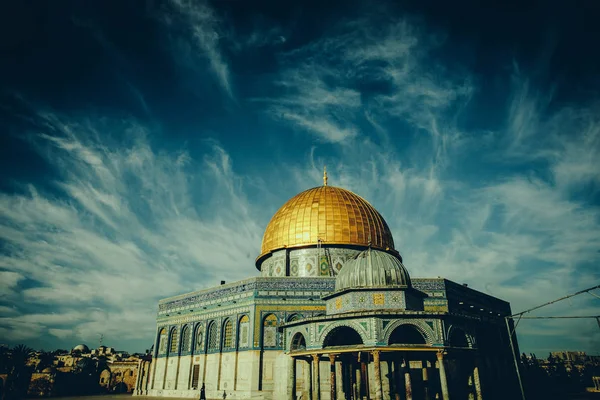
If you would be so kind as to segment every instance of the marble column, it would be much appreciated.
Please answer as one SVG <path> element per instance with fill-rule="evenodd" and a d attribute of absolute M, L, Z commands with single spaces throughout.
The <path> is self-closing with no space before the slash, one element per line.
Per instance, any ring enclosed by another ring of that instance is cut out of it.
<path fill-rule="evenodd" d="M 412 387 L 411 379 L 410 374 L 410 362 L 407 357 L 406 359 L 405 357 L 403 364 L 404 379 L 405 385 L 406 400 L 413 400 Z"/>
<path fill-rule="evenodd" d="M 348 379 L 349 396 L 348 396 L 351 400 L 355 400 L 356 398 L 355 385 L 356 385 L 355 380 L 354 364 L 352 360 L 351 359 L 346 368 Z"/>
<path fill-rule="evenodd" d="M 422 364 L 423 362 L 422 371 L 423 386 L 424 392 L 424 400 L 430 400 L 429 389 L 429 375 L 428 364 L 429 362 L 423 359 Z"/>
<path fill-rule="evenodd" d="M 398 385 L 396 377 L 396 368 L 393 359 L 389 359 L 387 362 L 388 366 L 389 385 L 390 393 L 390 400 L 399 400 L 398 387 Z"/>
<path fill-rule="evenodd" d="M 320 371 L 319 356 L 318 354 L 314 354 L 312 355 L 313 359 L 313 393 L 312 400 L 320 400 Z"/>
<path fill-rule="evenodd" d="M 310 359 L 304 359 L 305 363 L 303 367 L 304 387 L 303 390 L 309 400 L 312 400 L 312 390 L 311 386 L 312 376 L 312 367 Z M 304 394 L 303 397 L 304 399 Z"/>
<path fill-rule="evenodd" d="M 336 384 L 336 363 L 335 365 L 336 358 L 334 354 L 329 354 L 330 366 L 330 399 L 332 400 L 336 400 L 337 391 Z"/>
<path fill-rule="evenodd" d="M 355 375 L 355 391 L 354 389 L 355 395 L 355 399 L 362 399 L 362 390 L 361 392 L 362 384 L 362 376 L 360 367 L 360 363 L 356 363 L 358 364 L 354 364 L 353 371 Z M 360 354 L 359 352 L 359 356 L 360 358 Z"/>
<path fill-rule="evenodd" d="M 360 369 L 361 379 L 362 385 L 360 394 L 364 397 L 365 395 L 368 400 L 370 396 L 369 381 L 367 371 L 368 353 L 360 353 Z"/>
<path fill-rule="evenodd" d="M 345 399 L 345 395 L 344 388 L 345 383 L 344 382 L 345 376 L 343 372 L 343 366 L 342 359 L 341 359 L 336 362 L 336 375 L 337 381 L 336 385 L 337 389 L 337 398 L 341 399 Z"/>
<path fill-rule="evenodd" d="M 294 357 L 290 357 L 290 360 L 288 360 L 288 382 L 287 386 L 288 390 L 288 400 L 296 400 L 296 360 Z"/>
<path fill-rule="evenodd" d="M 404 375 L 402 372 L 401 362 L 396 357 L 394 360 L 394 379 L 396 382 L 396 400 L 400 400 L 403 396 L 400 394 L 406 392 L 404 389 Z"/>
<path fill-rule="evenodd" d="M 380 352 L 381 351 L 377 350 L 372 351 L 374 368 L 374 378 L 375 392 L 376 400 L 383 400 L 383 394 L 381 381 L 380 358 Z"/>
<path fill-rule="evenodd" d="M 443 355 L 444 357 L 444 352 L 441 350 L 437 352 L 437 357 L 439 366 L 440 382 L 441 385 L 442 395 L 443 400 L 450 400 L 446 374 Z"/>
<path fill-rule="evenodd" d="M 473 378 L 473 382 L 475 389 L 476 400 L 483 400 L 481 384 L 479 370 L 478 366 L 479 366 L 478 360 L 476 358 L 474 362 Z"/>

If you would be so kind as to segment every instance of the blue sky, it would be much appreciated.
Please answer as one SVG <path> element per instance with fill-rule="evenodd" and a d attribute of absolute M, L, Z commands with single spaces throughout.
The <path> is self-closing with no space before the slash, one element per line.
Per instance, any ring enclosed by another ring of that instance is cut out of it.
<path fill-rule="evenodd" d="M 577 7 L 563 2 L 492 2 L 484 9 L 473 0 L 456 3 L 425 1 L 386 2 L 204 2 L 171 0 L 139 2 L 14 2 L 0 6 L 0 320 L 0 343 L 24 343 L 37 348 L 69 348 L 80 342 L 96 347 L 101 333 L 105 344 L 129 351 L 142 351 L 152 344 L 158 299 L 256 275 L 254 264 L 267 221 L 286 200 L 302 190 L 321 184 L 322 168 L 326 164 L 332 185 L 347 188 L 368 199 L 386 218 L 410 274 L 415 277 L 442 276 L 510 301 L 515 312 L 600 283 L 600 93 L 597 16 L 599 7 L 583 0 Z M 600 352 L 600 333 L 595 320 L 521 321 L 518 332 L 522 350 L 541 354 L 560 349 Z M 598 315 L 599 300 L 587 294 L 540 311 L 536 315 Z"/>

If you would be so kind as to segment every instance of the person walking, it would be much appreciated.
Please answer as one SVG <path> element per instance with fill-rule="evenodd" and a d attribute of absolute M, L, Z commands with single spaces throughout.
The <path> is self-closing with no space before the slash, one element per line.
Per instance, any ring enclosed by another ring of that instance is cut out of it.
<path fill-rule="evenodd" d="M 200 399 L 198 400 L 206 400 L 205 388 L 205 384 L 203 382 L 200 392 Z"/>
<path fill-rule="evenodd" d="M 223 399 L 226 399 L 227 397 L 226 391 L 224 389 L 223 395 Z"/>

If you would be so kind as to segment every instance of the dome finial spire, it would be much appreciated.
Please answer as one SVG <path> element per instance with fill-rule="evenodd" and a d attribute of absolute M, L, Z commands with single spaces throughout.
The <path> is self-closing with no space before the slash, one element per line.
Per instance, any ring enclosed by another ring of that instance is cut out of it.
<path fill-rule="evenodd" d="M 326 166 L 324 166 L 324 173 L 323 178 L 324 186 L 327 186 L 328 178 L 327 173 Z"/>

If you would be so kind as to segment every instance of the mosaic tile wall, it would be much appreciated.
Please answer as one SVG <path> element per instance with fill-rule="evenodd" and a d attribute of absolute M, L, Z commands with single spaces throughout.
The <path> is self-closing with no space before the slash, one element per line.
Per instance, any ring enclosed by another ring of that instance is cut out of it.
<path fill-rule="evenodd" d="M 299 297 L 315 297 L 319 298 L 334 290 L 336 279 L 327 277 L 317 278 L 294 279 L 289 277 L 277 278 L 270 278 L 257 277 L 196 292 L 165 299 L 159 301 L 158 316 L 165 316 L 175 313 L 184 314 L 209 308 L 228 302 L 239 301 L 257 295 L 263 296 L 268 295 L 276 296 L 285 295 Z"/>
<path fill-rule="evenodd" d="M 400 291 L 365 291 L 349 292 L 324 302 L 321 298 L 333 292 L 336 279 L 328 277 L 295 279 L 291 277 L 281 277 L 273 278 L 257 277 L 201 291 L 162 300 L 159 305 L 155 348 L 160 349 L 158 356 L 193 354 L 201 346 L 206 346 L 208 339 L 207 322 L 215 320 L 216 334 L 212 341 L 219 344 L 223 339 L 224 324 L 227 318 L 238 322 L 229 327 L 229 333 L 232 337 L 222 351 L 234 351 L 236 346 L 231 345 L 240 339 L 240 318 L 247 317 L 249 328 L 244 335 L 248 350 L 260 348 L 263 332 L 262 320 L 270 313 L 277 317 L 276 327 L 293 316 L 297 318 L 312 317 L 326 313 L 331 314 L 360 311 L 410 308 L 420 310 L 420 299 Z M 467 306 L 471 301 L 503 308 L 507 303 L 458 284 L 442 279 L 427 279 L 417 278 L 412 280 L 414 288 L 419 289 L 427 294 L 423 307 L 426 312 L 448 312 L 449 302 L 447 288 L 451 288 L 450 293 L 451 299 L 463 301 Z M 178 338 L 186 324 L 193 333 L 185 339 L 200 341 L 194 344 L 179 343 L 173 344 L 169 338 L 174 327 Z M 283 345 L 283 337 L 273 329 L 267 328 L 268 348 L 281 349 Z M 468 306 L 464 311 L 452 313 L 458 315 L 471 316 L 481 311 Z M 207 349 L 208 353 L 220 351 L 218 345 Z M 168 338 L 158 335 L 161 328 L 165 328 Z M 203 335 L 201 339 L 195 333 L 197 329 L 203 329 Z M 484 316 L 492 320 L 498 316 L 486 314 Z M 243 344 L 240 349 L 247 348 Z"/>
<path fill-rule="evenodd" d="M 393 309 L 399 310 L 406 309 L 406 299 L 405 292 L 400 290 L 396 291 L 370 291 L 356 291 L 348 292 L 327 300 L 327 314 L 330 315 L 348 312 Z"/>
<path fill-rule="evenodd" d="M 240 350 L 254 350 L 262 348 L 276 350 L 282 350 L 283 339 L 277 327 L 291 318 L 311 317 L 325 314 L 325 302 L 320 299 L 334 289 L 334 278 L 328 278 L 268 278 L 258 277 L 163 300 L 159 304 L 159 310 L 157 320 L 157 336 L 155 347 L 158 351 L 157 358 L 221 352 L 225 353 Z M 184 332 L 186 340 L 173 343 L 173 338 L 178 341 Z M 270 322 L 264 326 L 265 321 Z M 164 330 L 164 335 L 159 334 Z"/>
<path fill-rule="evenodd" d="M 425 311 L 435 311 L 448 312 L 448 302 L 446 297 L 446 293 L 444 279 L 439 278 L 435 279 L 419 278 L 412 278 L 411 280 L 413 288 L 421 291 L 428 295 L 423 301 Z"/>
<path fill-rule="evenodd" d="M 343 248 L 328 248 L 324 247 L 320 249 L 312 248 L 281 250 L 274 252 L 272 256 L 264 261 L 261 266 L 261 275 L 267 277 L 281 277 L 286 275 L 288 268 L 286 265 L 286 253 L 289 253 L 289 276 L 307 277 L 330 276 L 330 264 L 334 274 L 338 273 L 349 259 L 353 257 L 361 251 L 357 249 Z"/>
<path fill-rule="evenodd" d="M 344 318 L 340 316 L 334 320 L 314 321 L 309 321 L 305 323 L 285 328 L 286 351 L 294 350 L 291 343 L 299 343 L 293 340 L 296 335 L 300 334 L 304 337 L 307 350 L 322 349 L 328 335 L 333 332 L 336 328 L 345 327 L 351 328 L 359 334 L 363 343 L 367 346 L 387 346 L 392 332 L 401 325 L 409 325 L 419 331 L 429 346 L 444 346 L 444 339 L 443 324 L 440 316 L 424 316 L 415 314 L 413 315 L 405 315 L 392 319 L 388 319 L 377 316 L 366 316 L 362 318 Z"/>
<path fill-rule="evenodd" d="M 156 354 L 154 367 L 157 379 L 156 388 L 180 387 L 197 397 L 197 392 L 188 388 L 190 371 L 178 369 L 177 365 L 191 365 L 189 360 L 205 360 L 201 367 L 208 383 L 214 384 L 217 366 L 221 364 L 223 382 L 234 382 L 235 378 L 228 375 L 235 368 L 232 360 L 239 356 L 239 376 L 247 376 L 248 371 L 276 371 L 275 362 L 261 366 L 259 354 L 266 360 L 275 359 L 284 350 L 289 350 L 292 337 L 299 333 L 304 335 L 307 349 L 319 349 L 330 332 L 339 327 L 348 326 L 356 329 L 366 346 L 386 346 L 391 334 L 398 326 L 409 324 L 417 328 L 430 346 L 437 347 L 447 345 L 449 338 L 461 331 L 465 331 L 470 346 L 492 350 L 505 345 L 503 320 L 494 313 L 511 312 L 508 303 L 459 284 L 439 278 L 432 279 L 412 278 L 413 287 L 427 294 L 423 301 L 423 311 L 407 311 L 392 315 L 367 316 L 360 312 L 365 311 L 408 308 L 419 309 L 421 299 L 401 291 L 361 291 L 349 292 L 325 301 L 323 297 L 333 293 L 336 279 L 329 276 L 329 263 L 341 266 L 359 251 L 350 249 L 332 249 L 326 260 L 320 260 L 317 248 L 291 250 L 289 254 L 290 265 L 286 267 L 286 251 L 279 252 L 267 260 L 261 276 L 161 300 L 158 309 L 155 344 Z M 258 376 L 238 381 L 238 389 L 255 384 L 259 380 Z M 478 343 L 477 337 L 497 337 L 489 343 Z M 264 389 L 271 383 L 264 375 L 263 379 Z M 180 383 L 176 384 L 178 370 L 181 374 Z M 280 327 L 284 323 L 288 324 L 281 332 Z M 287 270 L 293 276 L 285 277 Z M 183 391 L 169 394 L 182 395 Z"/>
<path fill-rule="evenodd" d="M 441 278 L 413 278 L 412 283 L 414 288 L 426 293 L 428 297 L 424 299 L 424 303 L 425 311 L 440 311 L 449 312 L 466 316 L 475 316 L 478 318 L 489 318 L 511 314 L 510 303 L 486 294 L 464 285 L 460 284 Z"/>

